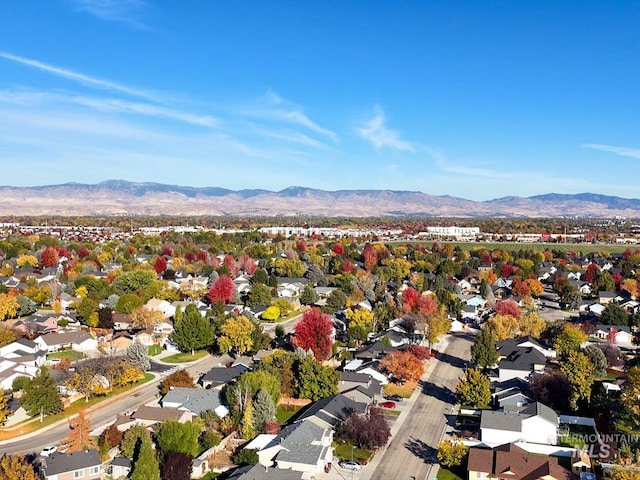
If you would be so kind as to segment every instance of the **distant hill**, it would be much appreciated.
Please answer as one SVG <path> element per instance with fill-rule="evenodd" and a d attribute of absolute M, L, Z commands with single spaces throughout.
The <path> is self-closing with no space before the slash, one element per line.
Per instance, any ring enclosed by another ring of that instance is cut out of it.
<path fill-rule="evenodd" d="M 110 180 L 96 184 L 71 183 L 31 187 L 0 186 L 0 215 L 58 215 L 65 216 L 88 215 L 200 215 L 223 216 L 241 215 L 248 216 L 328 216 L 365 217 L 379 216 L 532 217 L 607 217 L 622 216 L 630 218 L 640 218 L 640 200 L 588 193 L 571 195 L 553 193 L 528 197 L 513 196 L 479 202 L 451 196 L 437 196 L 415 191 L 375 190 L 346 190 L 330 191 L 294 186 L 276 192 L 258 189 L 233 190 L 217 187 L 195 187 L 150 183 L 137 183 L 120 180 Z"/>

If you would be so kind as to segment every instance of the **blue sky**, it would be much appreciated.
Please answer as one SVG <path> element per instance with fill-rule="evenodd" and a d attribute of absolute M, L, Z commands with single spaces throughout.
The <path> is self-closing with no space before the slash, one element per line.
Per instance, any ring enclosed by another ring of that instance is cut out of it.
<path fill-rule="evenodd" d="M 343 1 L 253 1 L 49 0 L 42 2 L 7 0 L 0 3 L 0 184 L 20 186 L 119 179 L 199 186 L 281 189 L 294 185 L 326 189 L 382 189 L 409 190 L 481 200 L 513 195 L 592 192 L 640 198 L 640 183 L 635 172 L 640 161 L 640 2 L 623 1 Z"/>

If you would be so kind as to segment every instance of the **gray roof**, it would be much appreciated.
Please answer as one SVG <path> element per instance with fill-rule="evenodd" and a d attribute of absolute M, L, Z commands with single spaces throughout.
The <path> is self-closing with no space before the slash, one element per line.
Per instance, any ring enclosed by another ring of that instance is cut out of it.
<path fill-rule="evenodd" d="M 539 351 L 533 347 L 521 348 L 523 347 L 514 349 L 506 358 L 499 361 L 499 367 L 505 369 L 523 371 L 532 371 L 534 365 L 546 365 L 546 357 Z"/>
<path fill-rule="evenodd" d="M 176 403 L 180 405 L 178 408 L 186 409 L 198 415 L 203 412 L 209 410 L 213 411 L 222 405 L 220 395 L 220 391 L 216 390 L 208 390 L 197 388 L 173 387 L 162 399 L 161 403 Z"/>
<path fill-rule="evenodd" d="M 170 419 L 178 421 L 186 412 L 173 408 L 165 408 L 153 407 L 141 405 L 131 417 L 133 419 L 162 422 Z"/>
<path fill-rule="evenodd" d="M 339 423 L 344 420 L 353 412 L 364 412 L 367 405 L 363 403 L 355 402 L 342 394 L 338 394 L 333 396 L 322 399 L 310 405 L 299 417 L 299 421 L 309 419 L 324 426 L 329 426 L 334 427 Z"/>
<path fill-rule="evenodd" d="M 259 464 L 241 467 L 233 471 L 230 475 L 226 477 L 230 480 L 301 480 L 304 473 L 292 470 L 283 470 L 275 468 L 268 468 L 258 463 Z"/>
<path fill-rule="evenodd" d="M 359 373 L 348 371 L 342 371 L 338 373 L 340 373 L 341 381 L 346 382 L 358 383 L 365 384 L 369 384 L 370 380 L 371 380 L 371 376 L 367 374 Z"/>
<path fill-rule="evenodd" d="M 494 429 L 499 430 L 514 431 L 518 432 L 522 430 L 522 421 L 535 416 L 538 416 L 556 425 L 559 423 L 557 414 L 550 408 L 539 402 L 535 402 L 524 406 L 519 407 L 513 406 L 508 406 L 499 411 L 482 410 L 480 428 Z"/>
<path fill-rule="evenodd" d="M 237 378 L 246 371 L 246 369 L 238 366 L 230 368 L 222 367 L 214 367 L 201 377 L 200 381 L 202 384 L 209 383 L 213 386 L 224 385 Z"/>
<path fill-rule="evenodd" d="M 132 467 L 132 460 L 128 458 L 124 457 L 117 457 L 112 460 L 111 465 L 119 466 L 124 467 Z"/>
<path fill-rule="evenodd" d="M 41 466 L 45 476 L 51 476 L 86 468 L 101 465 L 100 455 L 96 449 L 91 449 L 68 454 L 59 452 L 55 452 L 50 456 L 43 459 Z"/>
<path fill-rule="evenodd" d="M 80 344 L 86 340 L 92 338 L 84 331 L 79 330 L 70 332 L 54 333 L 47 334 L 40 337 L 45 344 L 49 346 L 54 345 L 69 344 L 73 343 Z"/>
<path fill-rule="evenodd" d="M 283 448 L 276 456 L 276 465 L 278 461 L 286 461 L 311 465 L 317 465 L 319 460 L 325 457 L 327 452 L 328 447 L 320 445 L 323 437 L 330 434 L 330 431 L 317 425 L 310 421 L 304 422 L 297 422 L 285 428 L 267 447 L 278 444 Z"/>

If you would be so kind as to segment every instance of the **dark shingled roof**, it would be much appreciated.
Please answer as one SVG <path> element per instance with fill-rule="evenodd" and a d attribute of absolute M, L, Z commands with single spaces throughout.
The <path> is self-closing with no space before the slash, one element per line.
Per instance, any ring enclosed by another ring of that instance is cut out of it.
<path fill-rule="evenodd" d="M 59 452 L 56 452 L 42 461 L 42 469 L 45 476 L 50 476 L 81 469 L 101 465 L 100 455 L 96 449 L 91 449 L 68 454 Z"/>

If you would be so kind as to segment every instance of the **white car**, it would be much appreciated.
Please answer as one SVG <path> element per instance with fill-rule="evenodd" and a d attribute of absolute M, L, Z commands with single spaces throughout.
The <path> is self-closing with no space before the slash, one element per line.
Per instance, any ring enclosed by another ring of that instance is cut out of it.
<path fill-rule="evenodd" d="M 353 470 L 361 470 L 362 466 L 357 461 L 347 460 L 346 461 L 342 461 L 338 463 L 341 468 Z"/>
<path fill-rule="evenodd" d="M 42 449 L 40 453 L 40 456 L 47 457 L 54 453 L 58 450 L 58 447 L 56 446 L 47 446 Z"/>

